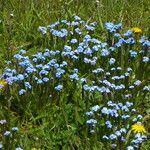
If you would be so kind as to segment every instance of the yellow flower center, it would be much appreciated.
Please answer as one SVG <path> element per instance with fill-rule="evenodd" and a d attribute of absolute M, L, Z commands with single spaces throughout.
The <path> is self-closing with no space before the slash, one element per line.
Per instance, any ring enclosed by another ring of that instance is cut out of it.
<path fill-rule="evenodd" d="M 133 27 L 131 30 L 135 33 L 142 33 L 142 30 L 141 29 L 137 27 Z"/>
<path fill-rule="evenodd" d="M 141 134 L 146 133 L 145 127 L 140 123 L 135 123 L 135 124 L 131 126 L 131 130 L 135 133 L 143 133 Z"/>

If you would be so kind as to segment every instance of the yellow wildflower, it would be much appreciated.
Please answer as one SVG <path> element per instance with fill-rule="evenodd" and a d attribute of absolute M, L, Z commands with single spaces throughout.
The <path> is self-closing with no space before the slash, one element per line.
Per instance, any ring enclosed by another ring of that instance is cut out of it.
<path fill-rule="evenodd" d="M 0 89 L 4 88 L 5 86 L 6 88 L 7 82 L 6 80 L 0 80 Z"/>
<path fill-rule="evenodd" d="M 133 27 L 131 30 L 135 33 L 142 33 L 142 30 L 141 29 L 137 27 Z"/>
<path fill-rule="evenodd" d="M 146 133 L 145 127 L 140 123 L 135 123 L 135 124 L 131 126 L 131 130 L 135 133 L 143 133 L 141 134 Z"/>
<path fill-rule="evenodd" d="M 33 147 L 35 148 L 31 148 L 31 150 L 41 150 L 41 148 L 37 148 Z"/>

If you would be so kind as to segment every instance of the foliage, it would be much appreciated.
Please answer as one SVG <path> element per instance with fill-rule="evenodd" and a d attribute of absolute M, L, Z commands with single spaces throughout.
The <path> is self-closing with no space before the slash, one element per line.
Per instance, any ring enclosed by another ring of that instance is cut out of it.
<path fill-rule="evenodd" d="M 84 1 L 58 1 L 60 2 L 51 1 L 51 7 L 48 0 L 44 3 L 29 1 L 25 2 L 19 1 L 9 1 L 8 6 L 3 0 L 1 8 L 2 20 L 0 27 L 2 43 L 1 46 L 3 49 L 2 56 L 3 60 L 1 64 L 5 69 L 1 69 L 0 88 L 1 109 L 0 113 L 0 117 L 8 121 L 7 129 L 2 129 L 0 141 L 5 149 L 15 148 L 22 149 L 65 149 L 78 149 L 95 150 L 99 149 L 104 150 L 113 148 L 119 150 L 126 149 L 148 149 L 149 145 L 149 140 L 142 144 L 143 141 L 149 138 L 150 129 L 149 124 L 149 78 L 148 74 L 149 70 L 149 52 L 150 42 L 147 36 L 142 36 L 144 30 L 148 36 L 148 16 L 144 17 L 149 9 L 144 1 L 138 3 L 121 1 L 109 1 L 106 7 L 106 1 L 91 1 L 90 5 Z M 12 136 L 10 140 L 6 143 L 4 135 L 6 131 L 10 130 L 12 126 L 18 126 L 20 135 L 16 138 Z M 138 7 L 140 12 L 138 17 L 134 17 L 134 13 L 128 14 L 126 10 L 135 11 L 129 7 L 135 8 L 140 3 L 142 7 Z M 112 21 L 117 22 L 122 22 L 129 28 L 126 32 L 121 23 L 117 24 L 105 21 Z M 136 133 L 132 132 L 134 126 L 135 132 L 140 129 L 144 132 Z M 85 18 L 84 20 L 74 14 L 79 14 Z M 6 11 L 9 6 L 13 11 L 11 12 Z M 54 23 L 46 26 L 47 23 L 58 20 Z M 124 4 L 131 4 L 126 9 Z M 92 14 L 94 8 L 97 10 Z M 133 26 L 141 26 L 142 28 L 135 27 Z M 112 11 L 115 15 L 110 15 Z M 86 21 L 90 14 L 90 19 Z M 141 22 L 138 21 L 141 17 Z M 95 20 L 98 22 L 91 22 Z"/>

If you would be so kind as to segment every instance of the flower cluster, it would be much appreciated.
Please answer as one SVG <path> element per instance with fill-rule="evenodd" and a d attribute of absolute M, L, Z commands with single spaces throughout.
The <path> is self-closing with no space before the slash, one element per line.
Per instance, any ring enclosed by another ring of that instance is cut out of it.
<path fill-rule="evenodd" d="M 14 83 L 22 83 L 20 88 L 18 92 L 19 95 L 23 95 L 28 91 L 33 89 L 39 85 L 42 85 L 50 83 L 54 83 L 52 88 L 57 91 L 61 91 L 64 87 L 62 82 L 55 81 L 61 79 L 65 77 L 65 80 L 80 81 L 79 75 L 83 76 L 87 71 L 89 74 L 93 74 L 102 76 L 103 80 L 100 81 L 102 86 L 96 85 L 92 87 L 88 85 L 84 86 L 85 91 L 97 91 L 109 93 L 113 90 L 123 90 L 127 87 L 123 84 L 118 84 L 110 83 L 113 81 L 109 81 L 110 76 L 112 76 L 111 78 L 115 83 L 121 81 L 119 80 L 126 81 L 131 72 L 126 72 L 122 75 L 115 75 L 115 71 L 117 74 L 119 69 L 124 69 L 125 66 L 114 67 L 121 63 L 120 60 L 117 60 L 117 56 L 121 53 L 116 49 L 124 44 L 134 44 L 135 42 L 132 36 L 132 31 L 128 31 L 124 35 L 124 37 L 120 34 L 115 42 L 110 48 L 107 43 L 100 41 L 92 36 L 91 31 L 93 32 L 96 28 L 96 23 L 92 23 L 88 24 L 79 17 L 78 16 L 74 16 L 72 21 L 63 20 L 47 26 L 48 27 L 39 27 L 39 31 L 44 35 L 48 32 L 53 36 L 59 38 L 65 38 L 65 43 L 61 49 L 57 50 L 51 50 L 47 49 L 43 52 L 39 52 L 35 54 L 30 57 L 26 55 L 26 50 L 20 50 L 19 53 L 14 55 L 14 59 L 15 59 L 18 65 L 14 68 L 6 68 L 4 73 L 2 77 L 11 85 Z M 105 23 L 106 29 L 114 34 L 119 34 L 118 31 L 122 28 L 122 24 Z M 138 55 L 140 55 L 140 52 L 133 50 L 129 50 L 129 59 L 135 58 Z M 149 62 L 149 58 L 145 51 L 142 55 L 142 60 L 145 64 Z M 78 66 L 79 73 L 72 73 L 72 70 Z M 149 43 L 149 41 L 143 38 L 144 39 L 139 41 L 142 43 Z M 97 66 L 102 65 L 107 69 L 97 68 Z M 105 67 L 109 65 L 111 67 Z M 90 70 L 92 66 L 93 70 Z M 115 57 L 110 57 L 112 55 Z M 71 78 L 66 78 L 68 76 Z"/>
<path fill-rule="evenodd" d="M 19 139 L 18 134 L 19 130 L 18 127 L 12 127 L 11 130 L 6 130 L 5 127 L 7 125 L 7 121 L 5 120 L 0 120 L 0 125 L 1 127 L 0 132 L 2 136 L 2 141 L 0 141 L 1 142 L 3 143 L 0 143 L 0 149 L 11 149 L 15 147 L 15 150 L 23 150 L 22 148 L 18 147 L 15 146 L 17 145 L 17 140 Z"/>
<path fill-rule="evenodd" d="M 86 123 L 90 127 L 90 131 L 93 135 L 93 133 L 97 134 L 102 140 L 106 141 L 112 145 L 110 146 L 114 149 L 121 146 L 123 150 L 124 149 L 128 149 L 127 150 L 132 147 L 134 150 L 134 148 L 138 148 L 141 143 L 147 139 L 147 136 L 145 135 L 146 131 L 144 127 L 141 122 L 142 117 L 133 106 L 133 103 L 127 101 L 125 104 L 121 103 L 113 103 L 112 101 L 108 101 L 107 106 L 102 107 L 98 105 L 92 107 L 90 111 L 85 113 L 89 119 Z M 130 132 L 134 131 L 133 132 L 133 133 Z M 104 134 L 99 134 L 102 133 Z M 127 145 L 125 144 L 128 143 Z"/>
<path fill-rule="evenodd" d="M 97 24 L 95 22 L 89 23 L 77 16 L 73 16 L 74 19 L 58 21 L 45 27 L 41 26 L 38 29 L 44 38 L 50 35 L 51 39 L 48 46 L 45 50 L 38 52 L 29 56 L 27 51 L 22 49 L 18 53 L 14 55 L 12 62 L 7 62 L 5 70 L 0 79 L 0 89 L 2 89 L 8 85 L 10 91 L 17 100 L 14 104 L 18 103 L 18 99 L 27 100 L 23 105 L 34 105 L 38 104 L 29 97 L 32 95 L 33 99 L 39 102 L 40 107 L 42 98 L 42 105 L 50 99 L 55 100 L 65 97 L 64 103 L 70 101 L 70 97 L 76 92 L 83 102 L 85 102 L 87 107 L 96 103 L 97 100 L 104 105 L 102 106 L 97 105 L 91 108 L 91 111 L 87 112 L 88 118 L 87 123 L 90 127 L 91 133 L 97 133 L 100 127 L 102 131 L 99 138 L 103 141 L 108 141 L 114 149 L 119 146 L 124 146 L 122 149 L 126 148 L 129 150 L 137 147 L 147 138 L 140 132 L 145 133 L 144 127 L 140 126 L 142 115 L 133 115 L 136 111 L 133 107 L 133 102 L 137 107 L 138 103 L 136 100 L 137 97 L 146 97 L 146 95 L 150 89 L 148 85 L 148 64 L 150 60 L 149 55 L 150 42 L 147 37 L 143 37 L 137 36 L 137 33 L 141 33 L 141 29 L 134 28 L 122 34 L 121 31 L 122 27 L 122 23 L 116 24 L 108 22 L 105 25 L 109 37 L 103 42 L 98 39 L 96 35 Z M 131 137 L 126 147 L 124 145 L 128 142 L 127 136 L 130 131 L 132 131 L 134 136 Z M 10 131 L 5 133 L 6 136 L 11 135 Z M 100 121 L 96 118 L 102 117 Z M 121 145 L 118 145 L 117 141 L 119 141 Z M 96 99 L 94 103 L 92 99 Z"/>

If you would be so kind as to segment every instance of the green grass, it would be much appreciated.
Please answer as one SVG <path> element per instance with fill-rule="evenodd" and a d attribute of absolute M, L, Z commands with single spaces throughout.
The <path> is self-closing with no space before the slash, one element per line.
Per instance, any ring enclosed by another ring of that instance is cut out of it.
<path fill-rule="evenodd" d="M 74 14 L 79 16 L 85 20 L 92 21 L 96 21 L 98 24 L 98 32 L 97 36 L 104 40 L 104 23 L 107 22 L 123 23 L 124 29 L 128 29 L 136 26 L 142 29 L 143 35 L 150 37 L 150 1 L 146 0 L 76 0 L 0 0 L 0 73 L 2 72 L 4 65 L 4 60 L 11 60 L 14 53 L 21 49 L 27 49 L 31 53 L 36 53 L 36 51 L 43 50 L 46 46 L 43 41 L 41 35 L 37 30 L 39 26 L 45 26 L 58 20 L 71 18 Z M 33 147 L 46 147 L 47 150 L 83 150 L 81 149 L 90 150 L 104 150 L 105 145 L 88 137 L 88 132 L 82 132 L 82 130 L 87 131 L 87 127 L 83 126 L 83 120 L 81 119 L 84 115 L 80 118 L 77 113 L 71 112 L 72 105 L 67 105 L 62 108 L 58 107 L 52 104 L 46 106 L 39 112 L 33 116 L 32 111 L 31 112 L 28 105 L 25 114 L 26 118 L 14 113 L 9 107 L 4 108 L 2 112 L 0 109 L 0 117 L 7 119 L 9 123 L 6 128 L 8 129 L 13 126 L 17 125 L 21 129 L 20 133 L 21 133 L 20 139 L 22 146 L 26 148 L 25 150 L 29 150 Z M 148 141 L 145 145 L 145 150 L 149 150 L 150 142 Z M 77 122 L 72 123 L 73 117 L 78 118 Z M 76 127 L 79 126 L 79 132 L 78 134 Z M 8 106 L 11 101 L 11 97 L 8 101 Z M 77 111 L 74 107 L 72 111 Z M 76 114 L 76 116 L 72 116 L 72 113 Z M 149 102 L 147 99 L 147 106 Z M 83 106 L 85 104 L 79 104 Z M 67 121 L 70 120 L 69 124 Z"/>
<path fill-rule="evenodd" d="M 89 1 L 85 0 L 55 0 L 57 1 L 51 0 L 37 0 L 39 1 L 29 0 L 24 1 L 20 0 L 6 0 L 8 1 L 1 0 L 0 13 L 0 21 L 1 19 L 0 28 L 0 38 L 1 42 L 0 47 L 0 51 L 7 53 L 7 49 L 14 51 L 24 47 L 31 48 L 35 46 L 40 46 L 38 42 L 39 35 L 37 34 L 37 30 L 38 26 L 47 25 L 53 22 L 61 19 L 68 18 L 75 14 L 80 16 L 86 20 L 91 20 L 99 22 L 99 27 L 103 29 L 103 24 L 108 21 L 112 22 L 122 22 L 126 28 L 137 26 L 143 30 L 144 34 L 149 35 L 150 27 L 149 28 L 150 20 L 150 15 L 149 17 L 150 9 L 150 2 L 146 0 L 97 0 L 93 0 Z M 13 14 L 13 16 L 10 15 Z"/>

